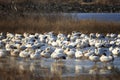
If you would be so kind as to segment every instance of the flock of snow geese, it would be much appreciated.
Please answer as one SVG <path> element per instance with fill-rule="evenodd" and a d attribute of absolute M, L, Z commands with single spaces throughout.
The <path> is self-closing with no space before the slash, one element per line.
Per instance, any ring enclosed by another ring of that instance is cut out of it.
<path fill-rule="evenodd" d="M 68 58 L 77 59 L 87 59 L 92 61 L 96 63 L 97 62 L 103 62 L 105 63 L 109 62 L 113 62 L 115 58 L 119 56 L 120 52 L 120 34 L 114 34 L 112 33 L 104 35 L 104 34 L 95 33 L 85 34 L 75 31 L 71 32 L 73 33 L 67 34 L 61 34 L 63 33 L 54 34 L 54 32 L 40 33 L 36 33 L 32 34 L 28 33 L 18 34 L 8 33 L 10 32 L 4 33 L 0 33 L 0 58 L 11 56 L 23 58 L 37 59 L 46 58 L 52 58 L 56 60 L 65 59 L 70 59 Z"/>

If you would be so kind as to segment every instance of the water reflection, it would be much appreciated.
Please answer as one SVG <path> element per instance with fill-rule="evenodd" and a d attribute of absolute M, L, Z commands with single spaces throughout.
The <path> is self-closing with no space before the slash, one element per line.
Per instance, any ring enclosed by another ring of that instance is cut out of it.
<path fill-rule="evenodd" d="M 28 70 L 32 72 L 37 76 L 37 75 L 42 76 L 47 76 L 49 75 L 54 76 L 55 74 L 60 75 L 64 77 L 65 76 L 70 76 L 87 75 L 92 75 L 97 74 L 106 75 L 113 74 L 113 70 L 114 72 L 117 68 L 117 70 L 119 69 L 120 71 L 120 62 L 118 61 L 120 58 L 116 59 L 113 64 L 110 63 L 104 64 L 100 62 L 96 64 L 93 64 L 95 63 L 87 60 L 73 60 L 75 59 L 64 60 L 56 61 L 52 59 L 45 59 L 37 60 L 23 59 L 11 57 L 6 58 L 8 59 L 4 58 L 0 59 L 0 69 L 3 69 L 16 68 L 21 72 L 25 71 L 23 70 Z"/>

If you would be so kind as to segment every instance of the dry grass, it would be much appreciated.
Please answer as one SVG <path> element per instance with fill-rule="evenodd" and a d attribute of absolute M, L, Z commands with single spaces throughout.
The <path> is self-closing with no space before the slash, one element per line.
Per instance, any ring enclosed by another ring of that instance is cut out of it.
<path fill-rule="evenodd" d="M 66 17 L 59 14 L 59 16 L 57 15 L 50 16 L 50 15 L 45 16 L 23 17 L 16 17 L 12 18 L 0 19 L 0 32 L 8 32 L 17 33 L 15 32 L 20 33 L 27 32 L 32 33 L 36 32 L 40 33 L 45 32 L 53 31 L 57 33 L 61 32 L 66 33 L 71 33 L 73 31 L 79 31 L 85 33 L 92 33 L 90 32 L 98 33 L 96 32 L 101 33 L 120 33 L 120 23 L 118 22 L 105 22 L 93 20 L 76 20 L 74 19 L 70 16 L 68 16 Z"/>

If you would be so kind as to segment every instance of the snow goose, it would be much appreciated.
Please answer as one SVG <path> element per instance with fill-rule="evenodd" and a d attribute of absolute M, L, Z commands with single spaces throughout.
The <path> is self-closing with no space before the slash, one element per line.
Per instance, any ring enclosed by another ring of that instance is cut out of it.
<path fill-rule="evenodd" d="M 54 41 L 52 41 L 50 42 L 53 47 L 58 47 L 58 43 Z"/>
<path fill-rule="evenodd" d="M 105 37 L 104 36 L 103 34 L 102 34 L 96 33 L 96 37 L 100 39 Z"/>
<path fill-rule="evenodd" d="M 113 34 L 113 32 L 110 36 L 112 37 L 110 38 L 116 38 L 117 36 L 117 34 Z"/>
<path fill-rule="evenodd" d="M 79 59 L 83 58 L 83 52 L 79 50 L 76 50 L 75 55 L 76 58 Z"/>
<path fill-rule="evenodd" d="M 89 60 L 93 61 L 94 63 L 95 61 L 95 65 L 99 60 L 100 62 L 100 57 L 95 54 L 93 54 L 89 56 Z"/>
<path fill-rule="evenodd" d="M 90 39 L 89 42 L 90 47 L 91 46 L 95 46 L 95 40 L 94 39 Z"/>
<path fill-rule="evenodd" d="M 99 41 L 100 42 L 96 42 L 95 44 L 95 48 L 96 46 L 98 48 L 103 46 L 104 44 L 103 43 Z"/>
<path fill-rule="evenodd" d="M 30 55 L 29 51 L 23 50 L 25 51 L 21 51 L 19 54 L 19 58 L 20 57 L 26 58 L 30 56 Z"/>
<path fill-rule="evenodd" d="M 20 46 L 20 50 L 25 50 L 27 47 L 23 44 Z"/>
<path fill-rule="evenodd" d="M 41 50 L 36 50 L 36 51 L 30 54 L 30 58 L 33 59 L 40 59 L 41 55 L 40 57 Z"/>
<path fill-rule="evenodd" d="M 51 58 L 56 59 L 56 60 L 59 59 L 66 59 L 66 56 L 63 50 L 64 49 L 59 48 L 56 48 L 54 52 L 51 54 Z"/>
<path fill-rule="evenodd" d="M 65 54 L 66 54 L 68 58 L 74 58 L 75 56 L 75 51 L 73 49 L 69 49 L 68 47 L 68 49 Z"/>
<path fill-rule="evenodd" d="M 11 55 L 11 56 L 15 57 L 19 56 L 20 50 L 16 49 L 12 49 L 10 53 Z"/>
<path fill-rule="evenodd" d="M 106 53 L 102 53 L 104 54 L 100 57 L 100 61 L 105 63 L 113 61 L 112 62 L 114 61 L 114 57 L 112 55 L 108 55 L 108 57 Z"/>
<path fill-rule="evenodd" d="M 90 33 L 89 35 L 91 39 L 97 38 L 96 37 L 95 33 Z"/>
<path fill-rule="evenodd" d="M 27 48 L 19 53 L 19 57 L 21 57 L 26 58 L 30 56 L 30 54 L 34 52 L 34 51 L 31 47 L 31 45 L 27 45 L 26 44 Z"/>
<path fill-rule="evenodd" d="M 87 58 L 88 59 L 90 55 L 91 55 L 95 52 L 89 50 L 82 53 L 84 53 L 84 58 Z"/>
<path fill-rule="evenodd" d="M 50 58 L 51 55 L 54 50 L 50 47 L 48 47 L 43 51 L 41 52 L 41 56 L 46 58 Z"/>
<path fill-rule="evenodd" d="M 81 33 L 76 31 L 73 31 L 72 34 L 74 36 L 79 36 L 77 37 L 81 36 Z"/>
<path fill-rule="evenodd" d="M 118 56 L 120 53 L 120 48 L 118 47 L 117 47 L 113 49 L 112 52 L 113 55 Z"/>
<path fill-rule="evenodd" d="M 96 48 L 95 50 L 95 54 L 99 56 L 100 56 L 106 51 L 105 48 L 99 47 L 101 48 Z"/>
<path fill-rule="evenodd" d="M 49 58 L 51 55 L 50 53 L 45 50 L 43 51 L 42 51 L 40 55 L 41 55 L 41 57 Z"/>

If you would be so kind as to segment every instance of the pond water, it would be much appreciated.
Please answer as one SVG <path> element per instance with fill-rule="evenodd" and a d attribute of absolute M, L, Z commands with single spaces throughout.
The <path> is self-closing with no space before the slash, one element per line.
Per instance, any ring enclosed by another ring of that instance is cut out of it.
<path fill-rule="evenodd" d="M 106 21 L 115 21 L 120 22 L 120 13 L 65 13 L 65 15 L 72 15 L 74 18 L 82 20 L 85 19 L 90 19 L 91 21 L 91 19 L 95 20 Z"/>
<path fill-rule="evenodd" d="M 27 15 L 32 16 L 30 15 L 37 16 L 47 16 L 51 17 L 49 16 L 58 17 L 58 16 L 61 17 L 62 15 L 65 16 L 72 17 L 73 19 L 82 20 L 94 20 L 103 21 L 107 21 L 120 22 L 120 13 L 46 13 L 42 14 L 44 13 L 40 14 L 38 14 L 34 13 L 36 14 L 32 13 L 33 14 L 29 13 L 24 13 L 24 15 Z"/>
<path fill-rule="evenodd" d="M 40 60 L 36 60 L 26 59 L 11 57 L 7 57 L 7 59 L 5 58 L 0 59 L 0 69 L 4 69 L 15 68 L 15 67 L 19 70 L 21 71 L 28 70 L 32 72 L 34 72 L 34 74 L 39 74 L 39 76 L 51 76 L 55 74 L 61 75 L 63 77 L 73 76 L 86 75 L 98 74 L 103 75 L 108 75 L 113 74 L 113 71 L 118 70 L 120 70 L 120 58 L 116 58 L 114 62 L 112 63 L 108 63 L 106 64 L 99 62 L 96 64 L 95 63 L 88 60 L 83 60 L 73 59 L 61 60 L 57 61 L 53 59 L 47 59 L 43 58 Z"/>

